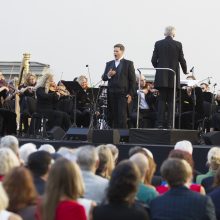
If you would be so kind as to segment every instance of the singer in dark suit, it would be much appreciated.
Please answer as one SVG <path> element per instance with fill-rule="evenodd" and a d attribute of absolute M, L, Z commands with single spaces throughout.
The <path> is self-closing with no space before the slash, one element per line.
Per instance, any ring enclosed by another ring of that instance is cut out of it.
<path fill-rule="evenodd" d="M 187 67 L 182 48 L 182 44 L 179 42 L 174 40 L 175 35 L 176 31 L 174 27 L 168 26 L 165 30 L 165 39 L 156 42 L 155 45 L 151 61 L 154 68 L 168 68 L 173 69 L 176 73 L 176 88 L 178 89 L 180 86 L 180 75 L 179 64 L 180 64 L 184 74 L 187 74 Z M 174 79 L 173 72 L 166 70 L 157 70 L 155 77 L 155 88 L 159 90 L 158 105 L 158 110 L 157 127 L 162 129 L 165 125 L 165 121 L 167 127 L 170 128 L 172 127 L 173 102 L 173 93 Z M 168 108 L 167 121 L 165 120 L 166 104 Z"/>
<path fill-rule="evenodd" d="M 125 47 L 121 44 L 116 44 L 114 47 L 114 54 L 115 60 L 107 62 L 105 70 L 102 78 L 104 81 L 108 81 L 108 120 L 110 127 L 117 128 L 127 128 L 127 110 L 128 104 L 130 104 L 132 100 L 133 94 L 134 96 L 135 82 L 136 80 L 134 67 L 132 61 L 127 60 L 123 58 Z"/>

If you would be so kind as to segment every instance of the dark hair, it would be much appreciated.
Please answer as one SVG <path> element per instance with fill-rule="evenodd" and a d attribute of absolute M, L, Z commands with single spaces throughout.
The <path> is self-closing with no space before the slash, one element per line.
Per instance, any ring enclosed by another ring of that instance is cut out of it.
<path fill-rule="evenodd" d="M 114 170 L 112 174 L 107 192 L 107 196 L 109 203 L 125 203 L 123 202 L 131 203 L 134 201 L 135 197 L 138 187 L 140 174 L 138 169 L 135 164 L 131 161 L 126 160 L 119 163 L 119 164 Z"/>
<path fill-rule="evenodd" d="M 171 158 L 176 158 L 186 160 L 190 165 L 193 170 L 194 168 L 194 162 L 191 154 L 187 152 L 181 150 L 173 149 L 175 150 L 171 150 L 168 157 Z"/>
<path fill-rule="evenodd" d="M 30 172 L 27 168 L 23 167 L 16 167 L 8 173 L 5 177 L 3 183 L 5 189 L 9 197 L 9 203 L 8 210 L 13 212 L 17 212 L 21 209 L 26 207 L 37 203 L 37 193 L 34 185 L 32 176 Z"/>
<path fill-rule="evenodd" d="M 120 48 L 121 51 L 125 51 L 125 49 L 124 45 L 120 44 L 116 44 L 115 46 L 114 44 L 114 48 Z"/>
<path fill-rule="evenodd" d="M 28 160 L 27 166 L 34 175 L 38 175 L 40 176 L 45 175 L 48 171 L 49 166 L 51 163 L 52 157 L 50 153 L 46 151 L 40 150 L 41 151 L 37 151 L 29 155 Z"/>
<path fill-rule="evenodd" d="M 161 168 L 161 174 L 163 178 L 167 181 L 171 188 L 172 187 L 176 187 L 184 185 L 186 183 L 189 176 L 192 172 L 192 170 L 189 164 L 184 160 L 179 159 L 175 158 L 168 158 L 170 159 L 165 160 L 162 165 Z"/>
<path fill-rule="evenodd" d="M 143 153 L 146 157 L 150 157 L 149 156 L 145 150 L 140 146 L 137 146 L 133 147 L 129 149 L 129 154 L 128 152 L 129 156 L 130 157 L 137 153 Z"/>

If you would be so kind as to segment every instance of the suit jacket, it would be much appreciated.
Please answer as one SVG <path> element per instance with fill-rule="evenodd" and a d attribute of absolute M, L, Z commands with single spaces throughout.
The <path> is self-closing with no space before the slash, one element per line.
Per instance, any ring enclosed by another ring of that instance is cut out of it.
<path fill-rule="evenodd" d="M 218 220 L 220 220 L 220 187 L 216 188 L 215 190 L 208 194 L 211 198 L 215 206 L 216 213 L 217 219 Z"/>
<path fill-rule="evenodd" d="M 113 60 L 109 62 L 106 63 L 106 67 L 103 75 L 102 78 L 104 81 L 108 81 L 108 91 L 111 92 L 126 94 L 127 95 L 128 94 L 132 96 L 134 95 L 134 91 L 136 82 L 135 71 L 134 67 L 133 62 L 125 59 L 122 59 L 119 65 L 116 69 L 115 64 L 115 60 Z M 110 70 L 111 69 L 116 70 L 116 74 L 109 79 L 108 77 L 108 73 Z"/>
<path fill-rule="evenodd" d="M 180 187 L 172 188 L 167 192 L 165 194 L 158 197 L 151 202 L 150 207 L 152 220 L 166 220 L 164 219 L 175 220 L 216 220 L 215 209 L 213 204 L 210 198 L 206 196 L 200 195 L 199 193 L 190 191 L 187 187 L 182 186 Z"/>
<path fill-rule="evenodd" d="M 180 86 L 180 81 L 179 62 L 181 66 L 184 73 L 185 75 L 187 72 L 187 67 L 182 48 L 182 44 L 180 42 L 173 40 L 173 38 L 168 36 L 164 39 L 156 42 L 155 45 L 151 61 L 154 68 L 169 68 L 173 69 L 176 73 L 176 77 L 177 87 L 178 89 Z M 174 82 L 173 72 L 166 70 L 158 70 L 156 71 L 155 80 L 155 88 L 165 87 L 168 88 L 173 88 Z"/>

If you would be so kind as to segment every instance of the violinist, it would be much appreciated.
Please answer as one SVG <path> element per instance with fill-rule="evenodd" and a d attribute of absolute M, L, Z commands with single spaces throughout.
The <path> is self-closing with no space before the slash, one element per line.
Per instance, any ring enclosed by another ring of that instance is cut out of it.
<path fill-rule="evenodd" d="M 77 107 L 76 114 L 76 123 L 78 127 L 89 127 L 90 121 L 90 113 L 91 103 L 88 92 L 88 80 L 86 76 L 84 75 L 82 75 L 77 78 L 77 82 L 78 82 L 82 89 L 82 92 L 79 92 L 77 95 L 77 104 L 76 109 Z"/>
<path fill-rule="evenodd" d="M 64 112 L 56 110 L 55 108 L 56 104 L 60 98 L 61 94 L 56 89 L 54 85 L 53 76 L 50 72 L 47 72 L 39 79 L 36 86 L 37 106 L 37 111 L 48 119 L 47 125 L 47 129 L 51 129 L 55 126 L 60 126 L 63 130 L 67 131 L 71 124 L 70 118 L 68 114 Z"/>
<path fill-rule="evenodd" d="M 188 86 L 184 87 L 181 91 L 181 128 L 184 129 L 192 129 L 192 127 L 197 128 L 198 126 L 198 120 L 202 119 L 204 115 L 203 101 L 203 97 L 201 88 L 199 86 L 195 85 L 193 86 Z M 193 75 L 187 77 L 187 80 L 195 80 L 195 78 Z M 193 123 L 193 118 L 194 118 L 194 122 Z"/>
<path fill-rule="evenodd" d="M 138 95 L 140 99 L 139 108 L 139 127 L 144 128 L 154 127 L 155 126 L 156 118 L 156 100 L 155 91 L 152 87 L 151 89 L 150 86 L 146 81 L 144 76 L 143 75 L 139 76 L 137 73 L 136 78 L 136 88 L 137 88 L 132 105 L 132 111 L 131 115 L 132 127 L 136 127 L 137 117 L 138 97 Z M 138 90 L 139 78 L 140 77 L 140 90 Z"/>
<path fill-rule="evenodd" d="M 23 124 L 24 124 L 24 128 L 23 132 L 26 134 L 29 126 L 28 123 L 28 118 L 30 118 L 33 113 L 36 112 L 36 102 L 35 91 L 34 87 L 36 86 L 36 75 L 33 73 L 29 73 L 25 76 L 24 83 L 18 87 L 18 92 L 20 99 L 20 107 L 21 117 L 20 119 Z"/>
<path fill-rule="evenodd" d="M 2 108 L 4 107 L 3 103 L 9 91 L 9 88 L 6 82 L 2 72 L 0 72 L 0 96 L 2 103 L 1 101 L 0 110 L 0 136 L 3 136 L 7 134 L 16 134 L 16 114 L 12 111 L 8 109 Z"/>
<path fill-rule="evenodd" d="M 57 90 L 60 94 L 60 98 L 57 104 L 56 109 L 60 111 L 66 112 L 67 114 L 72 115 L 73 113 L 73 103 L 72 96 L 71 96 L 69 91 L 66 88 L 64 84 L 63 84 L 60 80 L 57 84 L 56 88 Z"/>
<path fill-rule="evenodd" d="M 215 112 L 212 117 L 211 120 L 211 126 L 210 131 L 220 131 L 220 90 L 218 90 L 216 95 L 215 98 L 215 106 L 216 104 L 215 108 L 216 106 Z"/>

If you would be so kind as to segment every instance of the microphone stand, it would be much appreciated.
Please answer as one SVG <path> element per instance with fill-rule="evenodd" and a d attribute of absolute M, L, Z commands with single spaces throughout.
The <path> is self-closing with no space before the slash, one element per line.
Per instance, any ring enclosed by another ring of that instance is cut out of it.
<path fill-rule="evenodd" d="M 196 102 L 196 98 L 195 87 L 192 86 L 192 94 L 193 98 L 192 96 L 193 101 L 193 105 L 192 118 L 192 130 L 196 129 L 195 128 L 195 112 Z M 191 70 L 193 77 L 194 75 L 194 66 Z"/>

